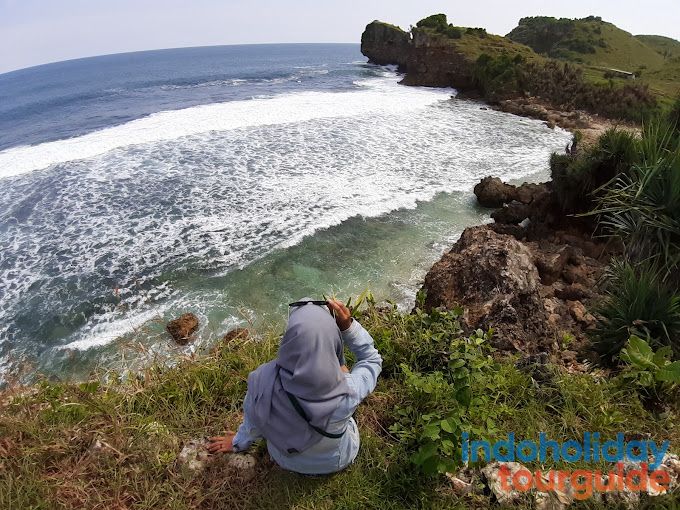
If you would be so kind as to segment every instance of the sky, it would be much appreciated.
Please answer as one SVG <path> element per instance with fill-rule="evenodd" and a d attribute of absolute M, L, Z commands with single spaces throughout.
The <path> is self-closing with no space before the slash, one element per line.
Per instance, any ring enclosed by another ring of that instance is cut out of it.
<path fill-rule="evenodd" d="M 532 0 L 474 0 L 470 2 L 425 0 L 150 0 L 0 0 L 0 73 L 44 63 L 97 55 L 154 49 L 229 44 L 303 42 L 359 42 L 365 25 L 376 18 L 405 28 L 430 14 L 444 12 L 455 25 L 485 27 L 490 32 L 503 35 L 510 31 L 521 17 L 540 15 L 567 17 L 599 16 L 634 34 L 658 34 L 680 39 L 680 7 L 677 0 L 564 0 L 559 2 Z"/>

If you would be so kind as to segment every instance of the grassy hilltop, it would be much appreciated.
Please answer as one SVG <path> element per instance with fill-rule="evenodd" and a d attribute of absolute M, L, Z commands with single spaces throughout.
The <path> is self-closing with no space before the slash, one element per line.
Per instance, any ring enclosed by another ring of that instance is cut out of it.
<path fill-rule="evenodd" d="M 546 57 L 569 61 L 585 66 L 591 79 L 598 80 L 604 77 L 603 71 L 609 68 L 613 68 L 634 73 L 643 83 L 648 84 L 653 91 L 665 98 L 675 97 L 680 90 L 680 42 L 670 38 L 656 35 L 645 35 L 635 36 L 598 17 L 590 16 L 585 18 L 575 19 L 544 17 L 534 17 L 522 18 L 517 27 L 505 36 L 510 40 L 530 46 L 535 52 Z"/>
<path fill-rule="evenodd" d="M 377 21 L 370 23 L 362 36 L 362 52 L 373 62 L 380 64 L 396 64 L 406 73 L 404 84 L 453 88 L 463 92 L 472 92 L 491 102 L 532 96 L 540 98 L 555 108 L 567 111 L 577 109 L 599 114 L 609 118 L 640 122 L 669 107 L 680 93 L 680 42 L 662 36 L 635 36 L 597 17 L 578 19 L 560 19 L 545 17 L 525 18 L 505 37 L 488 33 L 484 28 L 460 27 L 450 22 L 445 14 L 434 14 L 421 20 L 407 32 L 393 25 Z"/>

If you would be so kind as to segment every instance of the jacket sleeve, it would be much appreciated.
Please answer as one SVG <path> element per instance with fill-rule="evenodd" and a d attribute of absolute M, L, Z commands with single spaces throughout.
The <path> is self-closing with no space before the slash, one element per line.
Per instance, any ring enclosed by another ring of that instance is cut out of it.
<path fill-rule="evenodd" d="M 252 444 L 254 442 L 262 437 L 260 432 L 250 420 L 251 399 L 250 392 L 246 392 L 243 408 L 244 416 L 243 420 L 237 432 L 232 441 L 232 443 L 235 452 L 240 452 L 248 449 Z"/>
<path fill-rule="evenodd" d="M 358 321 L 353 320 L 351 326 L 346 330 L 341 332 L 342 337 L 344 342 L 353 354 L 355 355 L 356 361 L 348 376 L 350 384 L 354 388 L 355 392 L 351 399 L 351 403 L 356 407 L 360 402 L 374 390 L 377 383 L 377 379 L 382 369 L 382 358 L 378 351 L 374 345 L 374 340 Z"/>

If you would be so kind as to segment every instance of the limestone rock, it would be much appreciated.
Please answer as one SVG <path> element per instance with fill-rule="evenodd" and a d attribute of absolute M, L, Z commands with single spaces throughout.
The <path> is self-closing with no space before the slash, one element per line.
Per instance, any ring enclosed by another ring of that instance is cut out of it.
<path fill-rule="evenodd" d="M 564 267 L 562 275 L 563 279 L 567 282 L 574 285 L 581 285 L 589 281 L 588 273 L 588 269 L 585 264 L 581 264 L 577 265 L 570 264 Z"/>
<path fill-rule="evenodd" d="M 500 208 L 494 211 L 491 216 L 497 223 L 512 224 L 517 224 L 528 218 L 531 214 L 531 209 L 528 205 L 513 199 L 512 201 L 504 205 Z"/>
<path fill-rule="evenodd" d="M 242 453 L 232 453 L 228 454 L 227 465 L 234 470 L 239 478 L 243 481 L 248 481 L 255 477 L 256 471 L 256 466 L 257 462 L 255 457 L 253 455 Z"/>
<path fill-rule="evenodd" d="M 502 349 L 532 351 L 539 349 L 555 333 L 548 328 L 547 315 L 539 292 L 540 280 L 530 250 L 512 236 L 499 234 L 483 225 L 466 229 L 454 247 L 435 264 L 426 275 L 423 288 L 426 292 L 425 308 L 429 309 L 441 306 L 449 309 L 463 303 L 467 310 L 464 322 L 470 328 L 495 328 L 494 345 Z"/>
<path fill-rule="evenodd" d="M 245 341 L 249 339 L 251 334 L 249 330 L 245 328 L 238 327 L 231 330 L 226 333 L 222 338 L 220 342 L 213 346 L 210 352 L 214 354 L 218 353 L 221 349 L 230 344 L 237 342 L 241 342 Z"/>
<path fill-rule="evenodd" d="M 579 283 L 572 283 L 560 289 L 556 289 L 554 293 L 555 297 L 567 301 L 580 301 L 593 295 L 592 291 L 588 289 Z"/>
<path fill-rule="evenodd" d="M 178 465 L 195 472 L 204 470 L 211 459 L 211 457 L 207 449 L 207 441 L 202 439 L 195 439 L 189 441 L 182 449 L 177 458 Z"/>
<path fill-rule="evenodd" d="M 368 57 L 370 62 L 380 65 L 386 65 L 395 64 L 403 67 L 406 63 L 412 47 L 409 33 L 402 30 L 398 27 L 385 23 L 376 20 L 366 26 L 361 38 L 361 53 Z"/>
<path fill-rule="evenodd" d="M 393 25 L 379 21 L 374 21 L 366 26 L 361 38 L 361 52 L 373 63 L 382 65 L 397 64 L 401 72 L 407 73 L 401 83 L 408 85 L 443 87 L 452 87 L 459 91 L 476 90 L 474 78 L 475 59 L 458 49 L 455 44 L 451 44 L 450 39 L 416 27 L 407 32 Z"/>
<path fill-rule="evenodd" d="M 498 177 L 484 177 L 474 188 L 474 192 L 480 205 L 484 207 L 500 207 L 514 198 L 516 191 L 516 187 L 505 183 Z"/>
<path fill-rule="evenodd" d="M 501 470 L 506 469 L 510 478 L 515 475 L 518 471 L 525 469 L 520 463 L 514 462 L 492 462 L 481 469 L 481 474 L 485 477 L 488 486 L 498 502 L 503 505 L 513 504 L 519 501 L 522 497 L 522 493 L 516 490 L 508 490 L 502 486 L 502 481 Z"/>
<path fill-rule="evenodd" d="M 249 338 L 250 334 L 249 330 L 245 328 L 240 328 L 240 327 L 231 330 L 224 335 L 222 339 L 222 343 L 229 343 L 236 340 L 244 340 Z"/>
<path fill-rule="evenodd" d="M 175 342 L 181 345 L 185 345 L 193 340 L 193 336 L 197 330 L 199 325 L 198 318 L 192 313 L 185 313 L 178 318 L 171 321 L 167 324 L 166 329 L 172 337 Z"/>
<path fill-rule="evenodd" d="M 535 261 L 541 278 L 541 282 L 545 285 L 550 285 L 558 280 L 561 276 L 562 272 L 573 253 L 573 249 L 567 245 L 564 245 L 551 252 L 543 252 L 537 255 Z"/>
<path fill-rule="evenodd" d="M 596 321 L 595 317 L 589 313 L 583 304 L 579 301 L 568 301 L 567 304 L 570 313 L 573 318 L 578 322 L 588 327 L 594 326 Z"/>

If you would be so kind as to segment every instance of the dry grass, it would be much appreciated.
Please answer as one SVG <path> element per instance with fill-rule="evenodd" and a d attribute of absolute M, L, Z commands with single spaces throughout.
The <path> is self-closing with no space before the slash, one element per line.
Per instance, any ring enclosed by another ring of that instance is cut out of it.
<path fill-rule="evenodd" d="M 423 333 L 408 315 L 369 312 L 363 321 L 374 335 L 389 364 L 376 390 L 355 414 L 362 434 L 362 448 L 355 464 L 343 472 L 330 477 L 305 477 L 281 470 L 269 459 L 264 445 L 255 446 L 253 453 L 258 460 L 255 476 L 247 482 L 226 465 L 226 457 L 216 458 L 204 472 L 190 473 L 175 460 L 185 442 L 237 427 L 247 373 L 276 354 L 277 334 L 266 334 L 258 340 L 251 335 L 224 343 L 210 354 L 184 360 L 174 368 L 151 367 L 140 377 L 125 382 L 66 384 L 41 383 L 28 389 L 4 394 L 0 408 L 0 509 L 239 509 L 271 508 L 310 509 L 482 508 L 490 503 L 484 494 L 461 500 L 452 494 L 445 478 L 422 476 L 410 461 L 411 445 L 399 441 L 389 430 L 406 391 L 394 364 L 405 350 L 418 351 Z M 639 428 L 659 437 L 670 437 L 677 449 L 680 433 L 675 424 L 679 405 L 676 401 L 662 418 L 645 411 L 632 392 L 621 389 L 613 395 L 611 382 L 586 375 L 561 374 L 556 387 L 536 393 L 529 378 L 518 373 L 507 361 L 508 386 L 503 391 L 522 395 L 519 408 L 510 410 L 499 428 L 531 435 L 537 430 L 546 430 L 555 437 L 569 437 L 585 429 Z"/>

